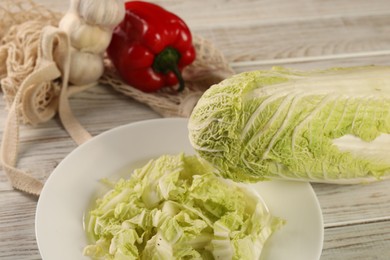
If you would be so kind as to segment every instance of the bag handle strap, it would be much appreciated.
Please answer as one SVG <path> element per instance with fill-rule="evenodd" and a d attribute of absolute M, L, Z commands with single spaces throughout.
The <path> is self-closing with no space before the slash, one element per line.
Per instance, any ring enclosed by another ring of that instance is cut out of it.
<path fill-rule="evenodd" d="M 66 33 L 55 27 L 51 26 L 46 26 L 42 30 L 38 52 L 38 56 L 37 63 L 34 70 L 21 84 L 15 96 L 7 117 L 0 149 L 0 159 L 4 170 L 11 184 L 14 188 L 34 195 L 39 196 L 43 187 L 43 182 L 22 170 L 16 168 L 18 154 L 19 140 L 19 132 L 20 122 L 18 110 L 18 106 L 26 89 L 33 85 L 39 85 L 45 82 L 51 81 L 62 76 L 62 85 L 59 98 L 59 105 L 58 110 L 61 121 L 64 127 L 77 144 L 79 145 L 90 139 L 91 135 L 85 129 L 74 116 L 70 107 L 68 98 L 70 94 L 78 91 L 84 90 L 92 85 L 76 87 L 80 89 L 75 90 L 74 87 L 68 88 L 68 82 L 70 67 L 70 53 L 71 47 L 69 39 Z M 62 62 L 61 66 L 57 66 L 56 62 L 52 54 L 55 53 L 57 62 Z M 63 68 L 63 72 L 58 68 Z"/>

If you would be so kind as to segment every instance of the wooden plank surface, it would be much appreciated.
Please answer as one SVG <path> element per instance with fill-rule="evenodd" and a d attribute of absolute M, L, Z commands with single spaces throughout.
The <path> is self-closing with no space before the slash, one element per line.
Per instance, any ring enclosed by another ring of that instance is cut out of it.
<path fill-rule="evenodd" d="M 311 20 L 299 20 L 293 23 L 286 21 L 275 23 L 266 24 L 254 21 L 253 23 L 243 27 L 240 24 L 232 26 L 226 25 L 214 28 L 193 31 L 209 39 L 222 50 L 230 61 L 236 62 L 281 59 L 303 57 L 334 56 L 359 53 L 373 53 L 386 51 L 389 55 L 390 43 L 390 29 L 388 25 L 390 20 L 390 13 L 381 15 L 371 16 L 343 17 L 335 17 Z"/>
<path fill-rule="evenodd" d="M 160 0 L 155 1 L 183 17 L 194 32 L 210 40 L 224 53 L 236 72 L 258 69 L 268 69 L 275 65 L 307 70 L 320 69 L 337 66 L 359 66 L 373 64 L 390 65 L 390 2 L 386 0 L 363 1 L 333 0 L 324 1 L 316 0 L 299 0 L 295 1 L 281 0 L 222 0 L 208 1 Z M 366 185 L 344 185 L 312 184 L 323 211 L 325 228 L 324 247 L 321 260 L 346 259 L 362 260 L 369 259 L 390 260 L 390 181 L 385 181 Z M 1 170 L 0 175 L 0 259 L 40 259 L 34 232 L 34 221 L 37 199 L 13 190 Z M 103 86 L 99 86 L 74 96 L 71 101 L 73 111 L 82 124 L 95 136 L 114 127 L 137 121 L 161 117 L 144 105 Z M 58 118 L 36 127 L 23 126 L 21 130 L 21 142 L 19 166 L 24 169 L 28 169 L 41 180 L 45 180 L 60 161 L 76 147 L 62 127 Z M 67 1 L 51 0 L 38 0 L 44 5 L 57 10 L 66 10 L 68 5 Z M 7 114 L 4 100 L 0 100 L 0 132 L 1 136 Z"/>
<path fill-rule="evenodd" d="M 325 229 L 325 237 L 324 246 L 321 259 L 331 260 L 332 259 L 345 259 L 368 260 L 385 260 L 389 258 L 390 254 L 390 249 L 389 245 L 390 241 L 390 232 L 387 231 L 390 224 L 390 221 L 379 221 L 370 223 L 354 225 L 349 225 Z"/>

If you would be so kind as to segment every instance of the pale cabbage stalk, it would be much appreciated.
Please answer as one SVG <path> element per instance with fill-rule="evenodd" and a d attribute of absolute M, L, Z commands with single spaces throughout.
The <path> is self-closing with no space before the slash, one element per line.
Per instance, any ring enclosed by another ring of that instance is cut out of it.
<path fill-rule="evenodd" d="M 259 181 L 267 179 L 282 179 L 344 184 L 351 184 L 378 180 L 390 177 L 390 67 L 366 66 L 368 67 L 336 68 L 321 71 L 301 72 L 277 67 L 270 70 L 247 72 L 233 76 L 208 89 L 201 98 L 191 114 L 188 126 L 191 143 L 199 155 L 218 168 L 223 176 L 238 181 Z"/>

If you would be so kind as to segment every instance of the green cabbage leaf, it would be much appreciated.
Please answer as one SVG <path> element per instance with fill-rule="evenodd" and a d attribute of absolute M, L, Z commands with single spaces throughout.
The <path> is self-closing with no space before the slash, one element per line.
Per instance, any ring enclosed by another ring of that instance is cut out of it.
<path fill-rule="evenodd" d="M 97 259 L 143 259 L 147 260 L 160 259 L 259 259 L 263 246 L 271 235 L 285 222 L 271 215 L 266 206 L 257 193 L 248 187 L 214 175 L 214 168 L 197 156 L 181 155 L 165 155 L 150 161 L 143 167 L 135 170 L 129 179 L 122 179 L 115 183 L 112 189 L 99 199 L 89 212 L 86 219 L 86 230 L 92 242 L 84 248 L 84 255 Z"/>
<path fill-rule="evenodd" d="M 277 67 L 270 70 L 263 70 L 241 73 L 209 88 L 202 96 L 191 114 L 188 126 L 190 142 L 199 155 L 218 169 L 221 176 L 238 181 L 250 182 L 271 179 L 281 179 L 336 183 L 357 183 L 382 179 L 390 176 L 390 67 L 366 66 L 368 67 L 337 68 L 320 71 L 300 72 Z"/>

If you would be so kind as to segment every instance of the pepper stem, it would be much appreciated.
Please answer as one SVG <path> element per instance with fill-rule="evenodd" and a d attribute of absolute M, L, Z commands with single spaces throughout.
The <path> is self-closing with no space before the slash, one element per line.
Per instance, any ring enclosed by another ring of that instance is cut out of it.
<path fill-rule="evenodd" d="M 179 92 L 183 90 L 184 88 L 184 80 L 178 67 L 178 62 L 180 59 L 180 53 L 175 49 L 171 47 L 167 47 L 155 57 L 152 68 L 157 72 L 165 74 L 169 72 L 173 72 L 179 82 L 179 86 L 178 90 Z"/>

